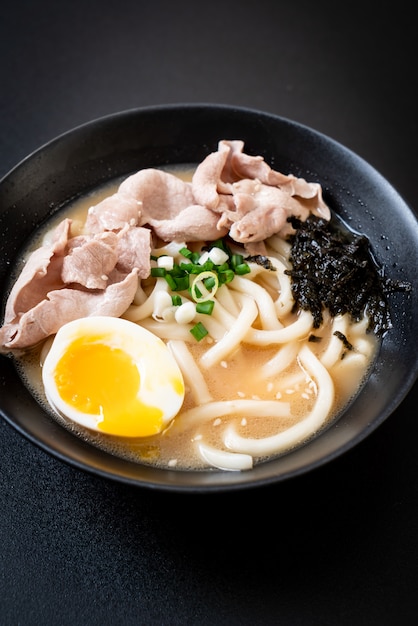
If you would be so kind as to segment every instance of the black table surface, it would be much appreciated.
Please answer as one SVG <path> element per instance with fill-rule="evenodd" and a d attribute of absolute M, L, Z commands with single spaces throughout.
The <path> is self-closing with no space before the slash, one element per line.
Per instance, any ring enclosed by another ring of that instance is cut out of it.
<path fill-rule="evenodd" d="M 226 494 L 169 494 L 123 485 L 76 470 L 27 441 L 7 423 L 0 419 L 0 625 L 209 625 L 285 624 L 294 625 L 406 625 L 418 623 L 418 422 L 416 416 L 418 389 L 417 383 L 395 412 L 360 445 L 315 471 L 272 486 Z M 68 0 L 5 0 L 0 11 L 0 177 L 39 146 L 75 126 L 110 113 L 148 105 L 184 102 L 215 102 L 265 110 L 311 126 L 351 148 L 387 178 L 416 212 L 418 208 L 417 40 L 413 16 L 396 5 L 388 13 L 377 3 L 286 2 L 263 0 L 254 3 L 224 2 Z"/>

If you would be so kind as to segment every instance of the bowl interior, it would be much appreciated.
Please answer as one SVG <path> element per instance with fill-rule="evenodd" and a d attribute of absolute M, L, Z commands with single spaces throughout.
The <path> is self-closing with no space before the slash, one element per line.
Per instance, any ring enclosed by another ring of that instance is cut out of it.
<path fill-rule="evenodd" d="M 279 481 L 311 469 L 328 461 L 354 446 L 382 423 L 397 407 L 413 385 L 418 371 L 416 340 L 418 333 L 417 303 L 418 229 L 416 217 L 393 187 L 373 168 L 358 156 L 328 137 L 292 121 L 258 111 L 219 105 L 196 104 L 164 106 L 126 111 L 97 120 L 72 130 L 39 149 L 10 172 L 0 183 L 0 289 L 4 304 L 10 284 L 10 272 L 22 249 L 37 227 L 69 201 L 113 178 L 129 174 L 144 167 L 197 162 L 216 149 L 220 139 L 243 139 L 247 153 L 261 155 L 275 169 L 321 183 L 325 199 L 350 227 L 368 236 L 377 259 L 392 279 L 409 281 L 412 285 L 411 294 L 397 293 L 390 296 L 393 327 L 386 335 L 367 382 L 342 416 L 318 437 L 298 450 L 244 472 L 186 472 L 157 470 L 114 457 L 87 444 L 65 430 L 46 414 L 22 383 L 10 359 L 1 356 L 1 379 L 0 414 L 23 435 L 53 455 L 79 468 L 127 483 L 168 490 L 193 491 L 236 489 Z"/>

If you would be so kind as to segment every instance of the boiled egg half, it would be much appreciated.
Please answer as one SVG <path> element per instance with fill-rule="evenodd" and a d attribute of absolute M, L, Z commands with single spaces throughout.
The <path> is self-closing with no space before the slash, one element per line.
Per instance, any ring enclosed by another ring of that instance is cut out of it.
<path fill-rule="evenodd" d="M 62 326 L 55 336 L 42 368 L 42 378 L 47 400 L 55 411 L 59 414 L 85 427 L 115 436 L 128 437 L 144 437 L 157 434 L 164 430 L 181 408 L 184 398 L 184 381 L 178 365 L 165 343 L 155 335 L 135 323 L 123 319 L 103 316 L 92 316 L 72 321 Z"/>

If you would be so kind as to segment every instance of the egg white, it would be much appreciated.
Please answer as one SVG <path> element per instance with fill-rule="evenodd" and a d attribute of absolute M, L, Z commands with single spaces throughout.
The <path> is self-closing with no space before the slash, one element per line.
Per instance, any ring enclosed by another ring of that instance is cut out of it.
<path fill-rule="evenodd" d="M 102 415 L 82 412 L 61 397 L 54 375 L 59 362 L 74 341 L 82 337 L 87 338 L 103 334 L 104 340 L 99 342 L 112 348 L 120 349 L 134 361 L 141 377 L 138 398 L 143 404 L 162 411 L 162 423 L 160 431 L 166 427 L 180 410 L 184 399 L 184 383 L 180 369 L 174 357 L 162 340 L 149 331 L 134 323 L 123 319 L 104 316 L 92 316 L 75 320 L 62 326 L 55 336 L 49 351 L 45 358 L 42 369 L 42 378 L 46 397 L 50 405 L 58 414 L 92 430 L 101 431 Z M 116 424 L 113 432 L 105 431 L 109 434 L 123 436 Z M 142 416 L 138 414 L 138 421 Z"/>

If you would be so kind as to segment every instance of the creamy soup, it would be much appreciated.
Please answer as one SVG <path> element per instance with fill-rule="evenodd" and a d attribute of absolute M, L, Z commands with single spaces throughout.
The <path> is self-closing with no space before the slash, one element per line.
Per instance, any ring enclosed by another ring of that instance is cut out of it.
<path fill-rule="evenodd" d="M 296 448 L 315 436 L 330 424 L 359 390 L 367 375 L 379 342 L 373 333 L 367 332 L 368 320 L 366 315 L 359 321 L 353 321 L 348 313 L 332 317 L 325 309 L 321 324 L 315 328 L 311 312 L 304 310 L 295 310 L 289 271 L 290 244 L 284 237 L 273 235 L 265 241 L 268 267 L 254 260 L 247 262 L 249 272 L 235 275 L 230 282 L 217 285 L 216 291 L 210 286 L 208 299 L 214 303 L 211 313 L 195 313 L 193 320 L 176 315 L 181 306 L 197 304 L 188 290 L 173 293 L 163 276 L 152 275 L 141 280 L 134 300 L 121 317 L 145 328 L 163 340 L 176 360 L 183 375 L 185 390 L 184 401 L 177 415 L 161 433 L 144 437 L 118 437 L 83 427 L 51 409 L 45 395 L 42 380 L 42 365 L 52 341 L 50 337 L 18 359 L 19 369 L 27 385 L 46 411 L 77 436 L 111 453 L 139 463 L 180 470 L 244 470 Z M 116 193 L 120 180 L 74 202 L 56 217 L 37 238 L 32 248 L 49 241 L 54 228 L 66 215 L 72 219 L 71 236 L 82 234 L 89 207 Z M 171 257 L 176 267 L 186 260 L 181 251 L 186 248 L 200 257 L 211 249 L 207 241 L 165 243 L 157 238 L 152 253 L 153 267 L 158 267 L 158 259 Z M 186 181 L 191 180 L 191 170 L 186 166 L 184 170 L 172 169 L 171 173 Z M 242 248 L 229 240 L 232 254 L 242 254 Z M 205 334 L 197 338 L 190 331 L 198 325 Z M 161 304 L 160 293 L 169 295 L 170 299 Z"/>

